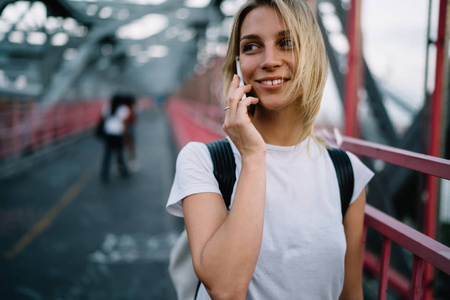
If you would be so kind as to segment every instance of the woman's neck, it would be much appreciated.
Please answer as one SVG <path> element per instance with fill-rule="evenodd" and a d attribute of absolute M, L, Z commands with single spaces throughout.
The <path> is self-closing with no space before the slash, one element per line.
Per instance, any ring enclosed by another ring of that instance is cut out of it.
<path fill-rule="evenodd" d="M 255 111 L 253 119 L 253 123 L 262 136 L 264 140 L 268 144 L 283 146 L 289 146 L 296 145 L 303 133 L 302 125 L 298 113 L 293 113 L 292 110 L 280 111 L 269 111 L 259 106 Z"/>

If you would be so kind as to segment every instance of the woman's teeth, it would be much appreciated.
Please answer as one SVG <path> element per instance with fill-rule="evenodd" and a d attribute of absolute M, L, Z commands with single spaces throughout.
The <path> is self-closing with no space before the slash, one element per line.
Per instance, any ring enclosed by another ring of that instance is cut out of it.
<path fill-rule="evenodd" d="M 268 85 L 275 85 L 280 84 L 285 80 L 281 79 L 277 79 L 279 80 L 272 80 L 274 81 L 268 80 L 261 81 L 263 84 Z"/>

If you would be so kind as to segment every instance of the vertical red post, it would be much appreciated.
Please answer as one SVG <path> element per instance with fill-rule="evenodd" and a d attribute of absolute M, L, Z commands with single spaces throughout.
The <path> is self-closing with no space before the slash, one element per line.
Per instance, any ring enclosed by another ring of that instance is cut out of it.
<path fill-rule="evenodd" d="M 31 142 L 31 146 L 33 150 L 36 148 L 37 140 L 38 140 L 36 130 L 35 130 L 37 126 L 38 121 L 37 114 L 38 106 L 35 100 L 33 98 L 33 100 L 31 103 L 31 118 L 30 126 Z"/>
<path fill-rule="evenodd" d="M 439 8 L 438 33 L 435 43 L 437 50 L 435 84 L 435 88 L 431 98 L 430 134 L 428 154 L 434 156 L 440 156 L 440 147 L 442 115 L 442 102 L 444 78 L 446 48 L 445 43 L 447 27 L 447 0 L 440 0 Z M 426 185 L 427 193 L 427 198 L 425 204 L 424 233 L 432 238 L 436 238 L 436 222 L 438 195 L 438 179 L 433 176 L 427 176 L 427 181 Z M 424 279 L 425 288 L 424 299 L 432 299 L 433 266 L 426 264 Z"/>
<path fill-rule="evenodd" d="M 420 300 L 422 293 L 422 281 L 424 270 L 424 264 L 425 264 L 424 260 L 415 255 L 414 254 L 413 267 L 413 271 L 411 281 L 410 291 L 410 295 L 409 299 Z"/>
<path fill-rule="evenodd" d="M 347 34 L 350 47 L 348 55 L 348 72 L 346 78 L 344 96 L 345 94 L 345 105 L 344 109 L 345 115 L 345 128 L 344 132 L 346 136 L 359 137 L 359 123 L 357 117 L 358 91 L 362 81 L 362 55 L 361 32 L 360 20 L 361 10 L 361 0 L 351 0 L 351 8 L 349 12 Z"/>
<path fill-rule="evenodd" d="M 20 101 L 17 100 L 19 99 L 13 99 L 10 103 L 11 110 L 12 114 L 11 131 L 12 132 L 11 136 L 12 144 L 12 154 L 15 155 L 19 155 L 20 153 Z"/>
<path fill-rule="evenodd" d="M 378 300 L 385 300 L 387 296 L 387 292 L 389 275 L 390 256 L 391 250 L 391 240 L 383 235 L 382 246 L 381 260 L 380 271 L 379 283 L 378 292 Z"/>

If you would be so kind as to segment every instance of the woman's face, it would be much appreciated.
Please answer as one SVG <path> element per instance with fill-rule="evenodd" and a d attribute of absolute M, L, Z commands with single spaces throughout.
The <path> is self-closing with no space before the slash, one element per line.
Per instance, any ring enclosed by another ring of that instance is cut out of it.
<path fill-rule="evenodd" d="M 251 93 L 256 95 L 260 101 L 259 103 L 265 108 L 271 110 L 280 110 L 289 106 L 294 101 L 293 97 L 289 97 L 286 93 L 292 83 L 294 59 L 293 50 L 293 41 L 278 12 L 270 7 L 263 6 L 253 9 L 245 18 L 241 27 L 241 33 L 239 47 L 241 70 L 246 84 L 251 84 L 253 88 Z"/>

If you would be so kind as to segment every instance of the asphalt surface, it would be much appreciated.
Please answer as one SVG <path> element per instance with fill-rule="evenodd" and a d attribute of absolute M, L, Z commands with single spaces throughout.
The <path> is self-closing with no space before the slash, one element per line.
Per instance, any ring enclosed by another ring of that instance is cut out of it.
<path fill-rule="evenodd" d="M 171 132 L 163 112 L 152 110 L 139 114 L 136 130 L 139 169 L 128 178 L 122 178 L 114 171 L 108 185 L 103 184 L 99 176 L 103 145 L 101 141 L 92 136 L 83 139 L 52 154 L 48 159 L 17 175 L 0 181 L 0 300 L 23 299 L 176 299 L 167 269 L 170 250 L 182 228 L 182 220 L 166 213 L 165 205 L 173 179 L 176 151 Z"/>

